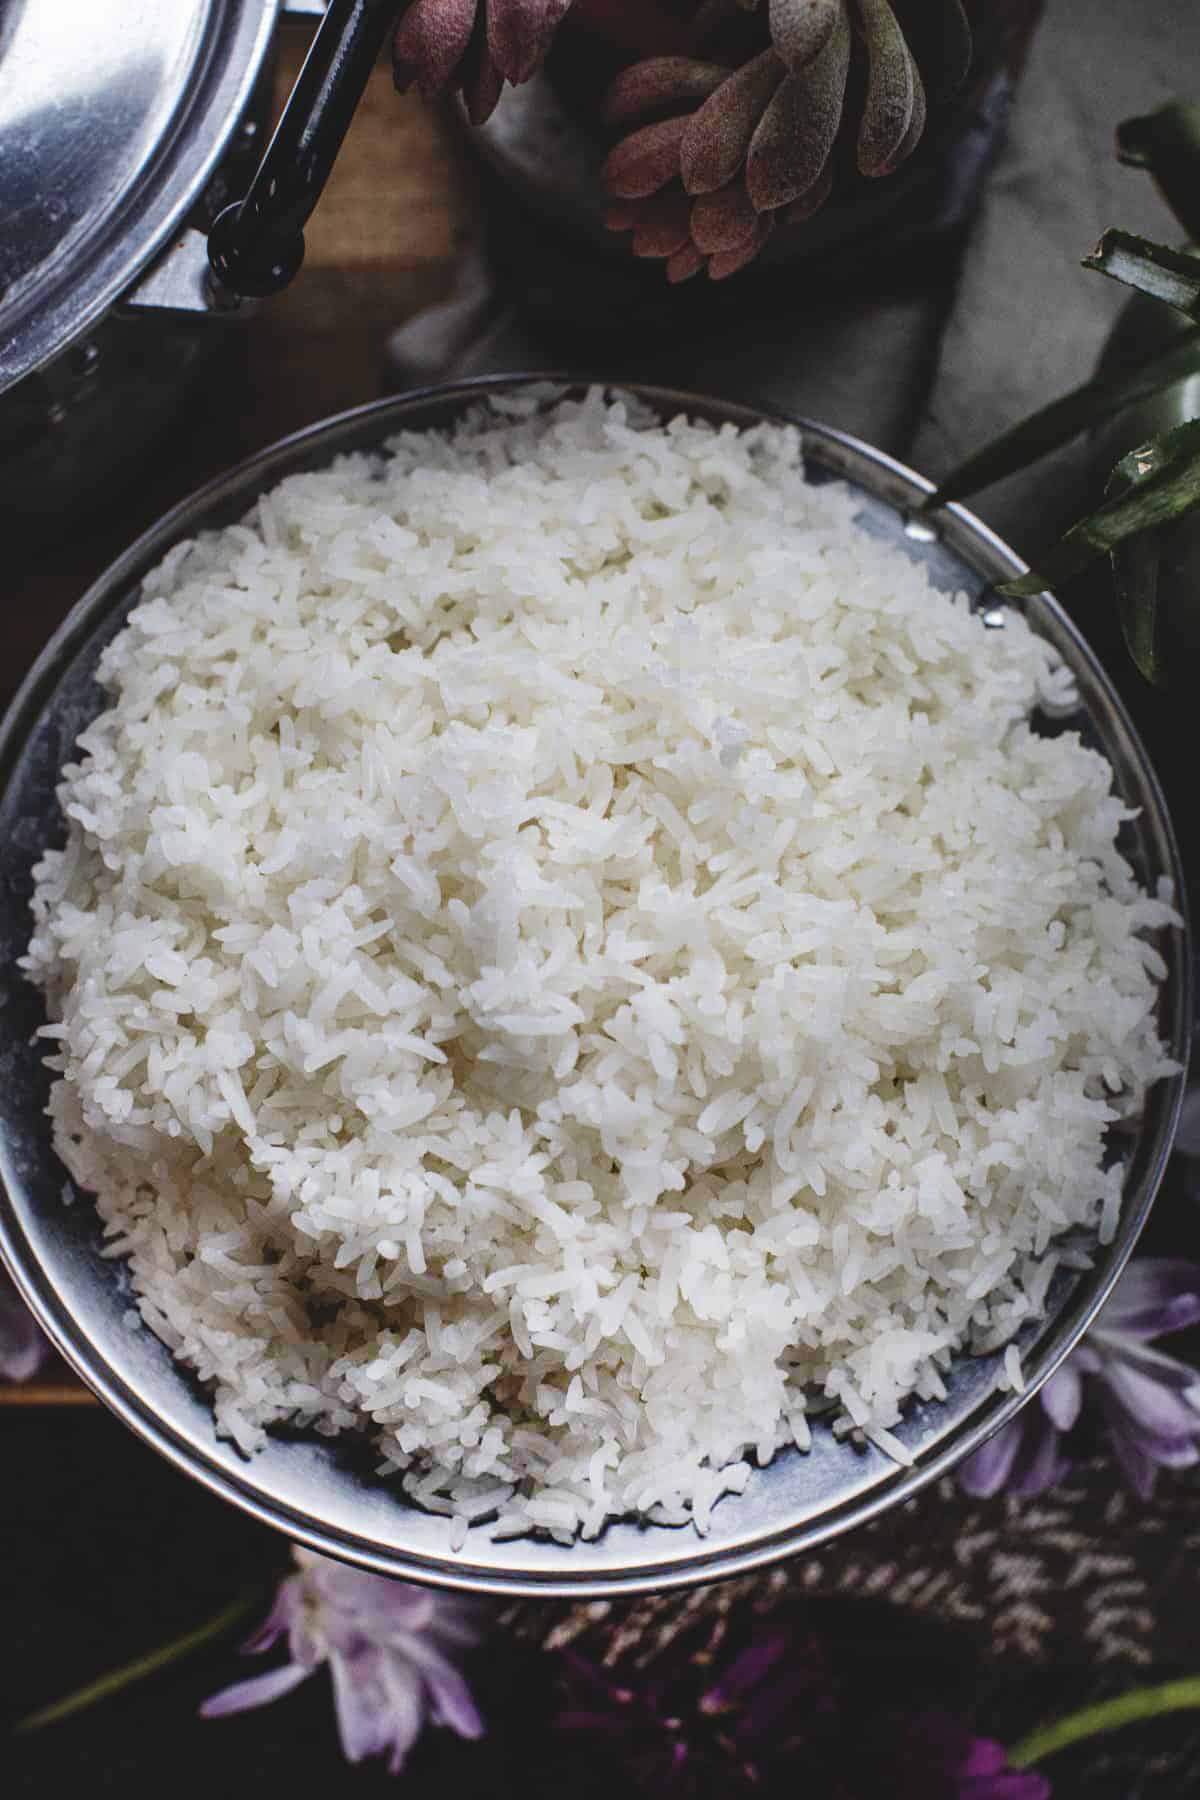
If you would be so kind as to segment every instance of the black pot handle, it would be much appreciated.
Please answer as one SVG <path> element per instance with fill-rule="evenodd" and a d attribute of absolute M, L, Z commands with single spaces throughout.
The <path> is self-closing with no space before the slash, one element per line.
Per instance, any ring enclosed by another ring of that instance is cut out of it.
<path fill-rule="evenodd" d="M 399 10 L 399 0 L 331 0 L 269 145 L 244 199 L 225 208 L 213 223 L 208 238 L 209 262 L 222 287 L 244 297 L 264 297 L 282 290 L 298 272 L 305 254 L 303 229 L 320 196 L 388 30 Z"/>

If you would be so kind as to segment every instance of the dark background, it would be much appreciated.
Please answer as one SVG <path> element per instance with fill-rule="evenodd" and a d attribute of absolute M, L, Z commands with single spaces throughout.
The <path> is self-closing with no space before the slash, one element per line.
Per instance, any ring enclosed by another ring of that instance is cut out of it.
<path fill-rule="evenodd" d="M 864 1657 L 864 1682 L 971 1710 L 990 1734 L 1010 1737 L 1088 1698 L 1200 1668 L 1200 1483 L 1169 1475 L 1149 1508 L 1130 1500 L 1102 1456 L 1041 1503 L 967 1503 L 948 1483 L 904 1512 L 773 1576 L 614 1610 L 520 1607 L 474 1670 L 493 1731 L 482 1747 L 428 1739 L 399 1790 L 494 1794 L 611 1782 L 601 1763 L 561 1766 L 544 1726 L 550 1677 L 542 1642 L 584 1631 L 602 1649 L 617 1624 L 635 1645 L 702 1615 L 746 1631 L 761 1614 L 811 1616 Z M 890 272 L 864 295 L 823 296 L 752 334 L 640 350 L 663 378 L 788 405 L 865 436 L 935 476 L 1002 426 L 1089 372 L 1123 296 L 1077 262 L 1108 223 L 1169 236 L 1170 227 L 1144 176 L 1117 167 L 1109 152 L 1114 123 L 1179 91 L 1200 92 L 1200 22 L 1192 0 L 1052 0 L 1023 81 L 1009 138 L 966 248 Z M 177 445 L 92 525 L 67 524 L 49 546 L 6 542 L 7 592 L 0 612 L 0 690 L 11 691 L 58 620 L 119 547 L 203 477 L 294 426 L 382 391 L 387 330 L 447 290 L 457 249 L 476 230 L 474 184 L 446 127 L 393 96 L 383 71 L 352 134 L 337 182 L 310 234 L 310 262 L 295 290 L 238 333 L 222 375 L 193 401 Z M 93 1405 L 0 1406 L 0 1720 L 11 1720 L 202 1621 L 246 1586 L 268 1587 L 287 1557 L 281 1541 L 175 1472 Z M 195 1718 L 200 1699 L 246 1670 L 228 1644 L 210 1649 L 96 1710 L 0 1748 L 0 1793 L 242 1794 L 266 1783 L 363 1794 L 395 1787 L 379 1769 L 345 1770 L 337 1750 L 325 1675 L 265 1712 L 209 1724 Z M 1115 676 L 1163 779 L 1193 877 L 1200 846 L 1191 679 L 1165 698 L 1143 689 L 1121 653 L 1103 574 L 1070 596 L 1070 605 Z M 1184 1716 L 1051 1763 L 1057 1792 L 1102 1800 L 1200 1792 L 1200 1729 Z M 1099 489 L 1097 461 L 1085 443 L 979 501 L 981 514 L 1031 555 Z M 1149 1247 L 1197 1255 L 1190 1171 L 1177 1164 L 1155 1211 Z M 503 310 L 498 326 L 459 365 L 476 371 L 553 360 L 547 348 Z M 285 42 L 282 87 L 303 48 L 295 26 Z M 825 1776 L 809 1769 L 809 1791 L 820 1795 Z"/>

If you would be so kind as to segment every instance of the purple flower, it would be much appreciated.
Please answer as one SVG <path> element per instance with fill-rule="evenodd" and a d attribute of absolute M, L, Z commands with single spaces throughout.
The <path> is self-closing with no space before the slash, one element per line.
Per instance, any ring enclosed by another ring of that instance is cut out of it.
<path fill-rule="evenodd" d="M 956 1800 L 1049 1800 L 1051 1789 L 1048 1779 L 1037 1771 L 1012 1769 L 1002 1745 L 987 1739 L 973 1739 L 965 1760 L 954 1773 L 957 1783 Z"/>
<path fill-rule="evenodd" d="M 985 1498 L 1004 1488 L 1028 1498 L 1058 1483 L 1070 1465 L 1062 1450 L 1062 1439 L 1076 1424 L 1088 1388 L 1100 1405 L 1110 1443 L 1133 1490 L 1143 1499 L 1150 1497 L 1158 1467 L 1181 1468 L 1200 1462 L 1200 1374 L 1193 1367 L 1150 1347 L 1151 1341 L 1200 1322 L 1200 1265 L 1171 1258 L 1140 1258 L 1126 1267 L 1097 1323 L 1030 1404 L 961 1467 L 959 1481 L 970 1494 Z"/>
<path fill-rule="evenodd" d="M 35 1374 L 48 1353 L 49 1346 L 31 1314 L 17 1293 L 4 1269 L 0 1265 L 0 1379 L 15 1382 L 27 1381 Z"/>
<path fill-rule="evenodd" d="M 482 1736 L 483 1726 L 466 1683 L 451 1658 L 477 1641 L 474 1606 L 459 1598 L 350 1568 L 297 1547 L 292 1548 L 299 1571 L 282 1581 L 270 1614 L 243 1648 L 248 1654 L 266 1651 L 286 1633 L 291 1659 L 280 1667 L 222 1690 L 201 1706 L 202 1717 L 220 1717 L 265 1704 L 285 1694 L 328 1662 L 343 1752 L 350 1763 L 388 1752 L 389 1772 L 398 1773 L 427 1719 L 470 1739 Z"/>
<path fill-rule="evenodd" d="M 830 1713 L 834 1686 L 818 1641 L 777 1630 L 755 1641 L 715 1667 L 690 1656 L 687 1649 L 673 1644 L 636 1673 L 636 1686 L 614 1679 L 611 1674 L 573 1651 L 565 1652 L 562 1665 L 567 1698 L 555 1721 L 561 1729 L 586 1732 L 609 1743 L 620 1758 L 621 1767 L 644 1786 L 678 1800 L 687 1795 L 748 1790 L 759 1781 L 761 1757 L 777 1751 L 818 1715 Z"/>
<path fill-rule="evenodd" d="M 556 1721 L 561 1729 L 586 1732 L 596 1744 L 608 1742 L 623 1786 L 662 1800 L 698 1800 L 776 1790 L 802 1765 L 821 1800 L 946 1800 L 1049 1800 L 1050 1786 L 1042 1774 L 1011 1768 L 1002 1745 L 976 1736 L 960 1721 L 938 1708 L 906 1713 L 887 1699 L 881 1707 L 878 1684 L 864 1669 L 836 1668 L 832 1646 L 804 1630 L 775 1629 L 715 1665 L 707 1646 L 674 1642 L 641 1667 L 617 1676 L 571 1651 L 562 1659 L 568 1700 Z"/>
<path fill-rule="evenodd" d="M 1021 1498 L 1033 1498 L 1060 1483 L 1072 1465 L 1061 1449 L 1062 1436 L 1075 1424 L 1082 1398 L 1082 1386 L 1074 1367 L 1075 1353 L 1051 1376 L 1031 1402 L 959 1467 L 959 1483 L 970 1496 L 988 1499 L 1004 1488 Z"/>
<path fill-rule="evenodd" d="M 975 1737 L 960 1721 L 943 1712 L 930 1710 L 916 1715 L 905 1726 L 892 1750 L 890 1787 L 893 1796 L 921 1796 L 929 1800 L 935 1795 L 950 1800 L 1049 1800 L 1051 1789 L 1047 1777 L 1034 1770 L 1012 1768 L 1004 1748 L 993 1740 Z"/>

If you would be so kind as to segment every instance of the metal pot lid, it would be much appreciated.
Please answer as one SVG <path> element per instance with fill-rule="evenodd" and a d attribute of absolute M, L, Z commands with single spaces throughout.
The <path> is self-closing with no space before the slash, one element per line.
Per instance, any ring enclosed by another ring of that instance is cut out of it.
<path fill-rule="evenodd" d="M 0 393 L 56 355 L 105 313 L 178 231 L 202 194 L 246 105 L 272 36 L 279 0 L 88 0 L 86 5 L 53 0 L 7 0 L 0 8 Z"/>

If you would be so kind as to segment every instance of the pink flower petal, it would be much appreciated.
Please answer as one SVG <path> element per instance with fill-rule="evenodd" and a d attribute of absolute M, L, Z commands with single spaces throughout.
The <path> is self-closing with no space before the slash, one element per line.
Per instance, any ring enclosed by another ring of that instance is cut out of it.
<path fill-rule="evenodd" d="M 298 1577 L 292 1576 L 281 1582 L 270 1610 L 262 1622 L 241 1645 L 243 1654 L 258 1654 L 270 1649 L 283 1632 L 289 1630 L 297 1613 L 300 1598 Z"/>
<path fill-rule="evenodd" d="M 1127 1369 L 1144 1376 L 1194 1404 L 1200 1426 L 1200 1405 L 1196 1405 L 1200 1392 L 1200 1370 L 1144 1341 L 1126 1337 L 1114 1344 L 1103 1347 L 1099 1372 L 1105 1378 L 1117 1360 Z"/>
<path fill-rule="evenodd" d="M 408 1583 L 357 1570 L 293 1545 L 297 1572 L 280 1585 L 271 1613 L 251 1639 L 251 1647 L 262 1647 L 286 1629 L 292 1657 L 288 1665 L 221 1691 L 203 1706 L 204 1717 L 217 1717 L 265 1704 L 297 1685 L 320 1664 L 329 1663 L 340 1740 L 347 1762 L 387 1755 L 392 1772 L 399 1771 L 427 1719 L 470 1737 L 482 1736 L 483 1725 L 464 1680 L 446 1653 L 477 1642 L 482 1608 Z"/>
<path fill-rule="evenodd" d="M 1193 1438 L 1185 1440 L 1155 1440 L 1153 1447 L 1153 1458 L 1160 1466 L 1175 1469 L 1195 1467 L 1200 1460 L 1200 1448 Z"/>
<path fill-rule="evenodd" d="M 208 1719 L 227 1716 L 268 1704 L 295 1688 L 313 1672 L 297 1664 L 289 1663 L 279 1668 L 235 1684 L 222 1690 L 203 1703 L 199 1715 Z"/>
<path fill-rule="evenodd" d="M 434 1722 L 452 1729 L 461 1737 L 475 1739 L 484 1736 L 484 1726 L 464 1678 L 450 1662 L 430 1646 L 425 1645 L 417 1664 L 428 1688 Z"/>
<path fill-rule="evenodd" d="M 1025 1426 L 1020 1416 L 1005 1425 L 960 1466 L 958 1473 L 959 1483 L 972 1498 L 990 1499 L 1005 1486 L 1022 1443 Z"/>
<path fill-rule="evenodd" d="M 395 1767 L 399 1769 L 421 1730 L 423 1715 L 419 1680 L 407 1674 L 400 1683 L 386 1682 L 387 1666 L 382 1654 L 371 1650 L 352 1657 L 334 1651 L 330 1657 L 338 1728 L 344 1756 L 352 1764 L 391 1749 Z"/>
<path fill-rule="evenodd" d="M 1140 1499 L 1148 1500 L 1152 1497 L 1157 1469 L 1156 1463 L 1145 1447 L 1130 1431 L 1118 1408 L 1109 1408 L 1109 1435 L 1116 1457 L 1129 1484 Z"/>
<path fill-rule="evenodd" d="M 1059 1484 L 1068 1472 L 1070 1466 L 1060 1451 L 1058 1433 L 1046 1423 L 1045 1416 L 1034 1414 L 1035 1423 L 1028 1429 L 1021 1453 L 1015 1464 L 1010 1484 L 1011 1492 L 1022 1498 L 1035 1498 Z M 1031 1409 L 1027 1408 L 1024 1417 L 1029 1417 Z"/>
<path fill-rule="evenodd" d="M 1184 1259 L 1139 1257 L 1129 1264 L 1121 1276 L 1094 1329 L 1100 1336 L 1117 1335 L 1151 1338 L 1184 1328 L 1200 1320 L 1200 1265 Z"/>
<path fill-rule="evenodd" d="M 1200 1413 L 1186 1398 L 1182 1391 L 1118 1358 L 1112 1358 L 1106 1365 L 1104 1377 L 1109 1393 L 1128 1415 L 1133 1430 L 1164 1438 L 1183 1438 L 1200 1433 Z M 1194 1371 L 1186 1371 L 1194 1377 L 1189 1386 L 1195 1386 Z M 1177 1365 L 1176 1370 L 1186 1370 L 1186 1365 Z"/>
<path fill-rule="evenodd" d="M 1006 1753 L 1000 1743 L 987 1739 L 973 1739 L 970 1744 L 961 1767 L 953 1771 L 960 1777 L 975 1777 L 994 1776 L 1005 1772 L 1008 1766 Z"/>
<path fill-rule="evenodd" d="M 1056 1428 L 1065 1433 L 1072 1429 L 1078 1418 L 1082 1402 L 1082 1380 L 1079 1372 L 1068 1359 L 1040 1389 L 1040 1400 L 1043 1408 Z"/>

